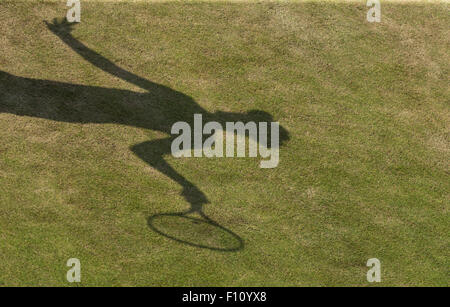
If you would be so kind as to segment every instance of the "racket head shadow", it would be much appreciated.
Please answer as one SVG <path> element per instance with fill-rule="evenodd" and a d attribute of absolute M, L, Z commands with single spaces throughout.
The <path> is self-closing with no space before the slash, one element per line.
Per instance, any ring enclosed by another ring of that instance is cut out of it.
<path fill-rule="evenodd" d="M 161 235 L 174 241 L 195 247 L 213 250 L 215 251 L 232 252 L 241 250 L 244 245 L 243 240 L 236 234 L 230 230 L 222 226 L 210 219 L 205 215 L 201 213 L 199 218 L 183 213 L 162 213 L 148 217 L 148 225 L 150 229 Z"/>

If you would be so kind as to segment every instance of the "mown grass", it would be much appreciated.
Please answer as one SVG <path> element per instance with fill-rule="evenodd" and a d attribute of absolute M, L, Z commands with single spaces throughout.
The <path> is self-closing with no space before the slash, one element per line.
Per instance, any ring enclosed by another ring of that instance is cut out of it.
<path fill-rule="evenodd" d="M 182 211 L 190 206 L 180 194 L 182 187 L 141 160 L 130 149 L 139 143 L 166 137 L 162 132 L 111 123 L 71 123 L 5 112 L 6 101 L 20 106 L 26 94 L 8 92 L 6 83 L 0 86 L 0 161 L 0 285 L 67 285 L 65 261 L 76 256 L 82 263 L 82 285 L 235 286 L 366 285 L 367 259 L 377 257 L 382 263 L 382 286 L 449 285 L 449 122 L 450 15 L 447 2 L 382 2 L 382 23 L 366 23 L 366 2 L 171 2 L 163 3 L 86 1 L 82 3 L 82 22 L 74 28 L 74 36 L 98 53 L 133 73 L 189 96 L 208 112 L 245 112 L 257 109 L 271 114 L 290 134 L 290 140 L 281 147 L 281 162 L 276 169 L 259 169 L 259 159 L 176 159 L 168 155 L 166 160 L 210 199 L 204 213 L 245 241 L 243 249 L 231 253 L 198 248 L 177 242 L 153 232 L 147 225 L 148 217 L 160 213 Z M 48 30 L 43 21 L 66 15 L 65 1 L 0 1 L 0 70 L 15 76 L 137 92 L 142 90 L 89 64 Z M 169 222 L 168 231 L 221 245 L 228 243 L 188 225 Z M 28 97 L 38 111 L 46 97 Z M 111 92 L 110 101 L 121 101 L 121 91 Z M 70 94 L 54 93 L 70 101 Z"/>

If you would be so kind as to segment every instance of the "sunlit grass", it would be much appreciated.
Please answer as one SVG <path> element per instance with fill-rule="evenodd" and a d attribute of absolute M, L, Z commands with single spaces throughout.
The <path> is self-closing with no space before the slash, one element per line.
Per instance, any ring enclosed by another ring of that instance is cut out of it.
<path fill-rule="evenodd" d="M 136 144 L 167 137 L 164 133 L 125 125 L 63 122 L 3 112 L 6 102 L 20 105 L 25 93 L 8 91 L 8 84 L 0 84 L 0 285 L 69 285 L 65 279 L 67 258 L 80 258 L 82 266 L 82 285 L 246 286 L 347 285 L 366 285 L 367 259 L 377 257 L 382 263 L 382 285 L 448 285 L 450 116 L 449 107 L 450 19 L 448 3 L 382 3 L 382 23 L 367 24 L 365 1 L 326 2 L 192 3 L 141 3 L 85 1 L 82 8 L 82 22 L 74 30 L 75 37 L 100 54 L 133 73 L 187 95 L 209 112 L 243 112 L 263 109 L 290 132 L 290 139 L 281 149 L 281 163 L 276 169 L 259 169 L 259 159 L 177 159 L 167 156 L 167 161 L 210 199 L 204 213 L 243 239 L 244 247 L 235 253 L 204 249 L 171 240 L 148 228 L 148 217 L 162 213 L 183 211 L 189 207 L 179 185 L 144 162 L 130 150 Z M 85 61 L 47 29 L 43 21 L 66 15 L 65 2 L 1 1 L 0 6 L 0 71 L 16 76 L 142 93 L 142 89 L 112 76 Z M 216 246 L 234 240 L 216 228 L 208 238 L 209 225 L 172 221 L 157 226 L 172 234 Z M 107 98 L 116 103 L 123 98 L 118 90 Z M 37 111 L 45 98 L 34 97 Z"/>

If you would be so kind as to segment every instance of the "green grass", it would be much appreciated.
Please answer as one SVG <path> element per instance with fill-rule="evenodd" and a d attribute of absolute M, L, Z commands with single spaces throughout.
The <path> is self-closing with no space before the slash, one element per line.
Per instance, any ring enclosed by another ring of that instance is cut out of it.
<path fill-rule="evenodd" d="M 280 166 L 273 169 L 259 169 L 259 159 L 176 159 L 166 154 L 167 162 L 208 197 L 210 204 L 203 206 L 206 215 L 244 240 L 244 248 L 230 253 L 185 245 L 150 230 L 146 219 L 156 214 L 181 211 L 189 208 L 181 186 L 142 160 L 132 150 L 138 144 L 168 137 L 166 133 L 126 124 L 128 117 L 149 116 L 170 127 L 178 115 L 176 108 L 147 109 L 138 102 L 144 90 L 107 73 L 87 62 L 59 39 L 42 22 L 66 15 L 65 2 L 0 1 L 0 71 L 14 76 L 89 86 L 91 90 L 83 98 L 69 88 L 37 90 L 30 81 L 1 81 L 0 90 L 0 285 L 71 285 L 66 280 L 66 261 L 73 257 L 81 259 L 82 285 L 220 286 L 368 286 L 366 260 L 378 257 L 382 266 L 382 286 L 449 286 L 450 97 L 449 82 L 450 18 L 448 2 L 382 2 L 382 23 L 366 23 L 366 1 L 258 2 L 116 2 L 82 1 L 82 21 L 73 31 L 74 37 L 112 62 L 144 78 L 189 97 L 206 111 L 243 113 L 258 109 L 272 115 L 291 135 L 281 148 Z M 236 238 L 212 225 L 162 218 L 155 223 L 174 236 L 220 247 L 236 244 Z M 87 102 L 81 114 L 91 115 L 89 106 L 100 107 L 105 123 L 52 120 L 54 112 L 73 119 L 70 109 L 51 109 L 53 100 Z M 112 89 L 96 92 L 93 87 Z"/>

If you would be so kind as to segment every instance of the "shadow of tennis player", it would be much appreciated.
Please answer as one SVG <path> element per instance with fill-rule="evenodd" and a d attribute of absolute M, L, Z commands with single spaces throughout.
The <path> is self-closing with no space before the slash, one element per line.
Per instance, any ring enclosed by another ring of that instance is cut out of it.
<path fill-rule="evenodd" d="M 46 23 L 49 29 L 71 48 L 91 64 L 112 75 L 137 86 L 146 91 L 142 93 L 125 90 L 80 85 L 19 77 L 0 71 L 0 112 L 72 123 L 113 123 L 160 131 L 170 135 L 172 126 L 175 122 L 183 121 L 193 125 L 194 114 L 202 114 L 204 121 L 231 122 L 272 122 L 272 115 L 262 111 L 251 111 L 245 114 L 225 112 L 209 113 L 201 107 L 189 96 L 167 87 L 142 78 L 118 66 L 86 46 L 71 35 L 73 25 L 65 20 L 59 22 L 55 19 L 52 23 Z M 205 194 L 171 167 L 164 159 L 164 155 L 170 154 L 173 135 L 166 138 L 145 142 L 134 146 L 130 149 L 144 161 L 176 182 L 183 188 L 182 195 L 190 205 L 190 209 L 183 212 L 159 214 L 148 218 L 148 226 L 158 233 L 174 240 L 194 246 L 222 251 L 235 251 L 243 248 L 243 242 L 240 237 L 212 220 L 203 213 L 203 205 L 209 203 Z M 157 219 L 177 217 L 195 224 L 204 224 L 220 230 L 224 236 L 231 236 L 226 246 L 216 245 L 210 243 L 197 243 L 194 238 L 179 238 L 178 234 L 173 235 L 156 224 Z M 280 144 L 289 138 L 287 131 L 280 126 Z M 188 214 L 197 214 L 200 218 L 189 217 Z"/>

